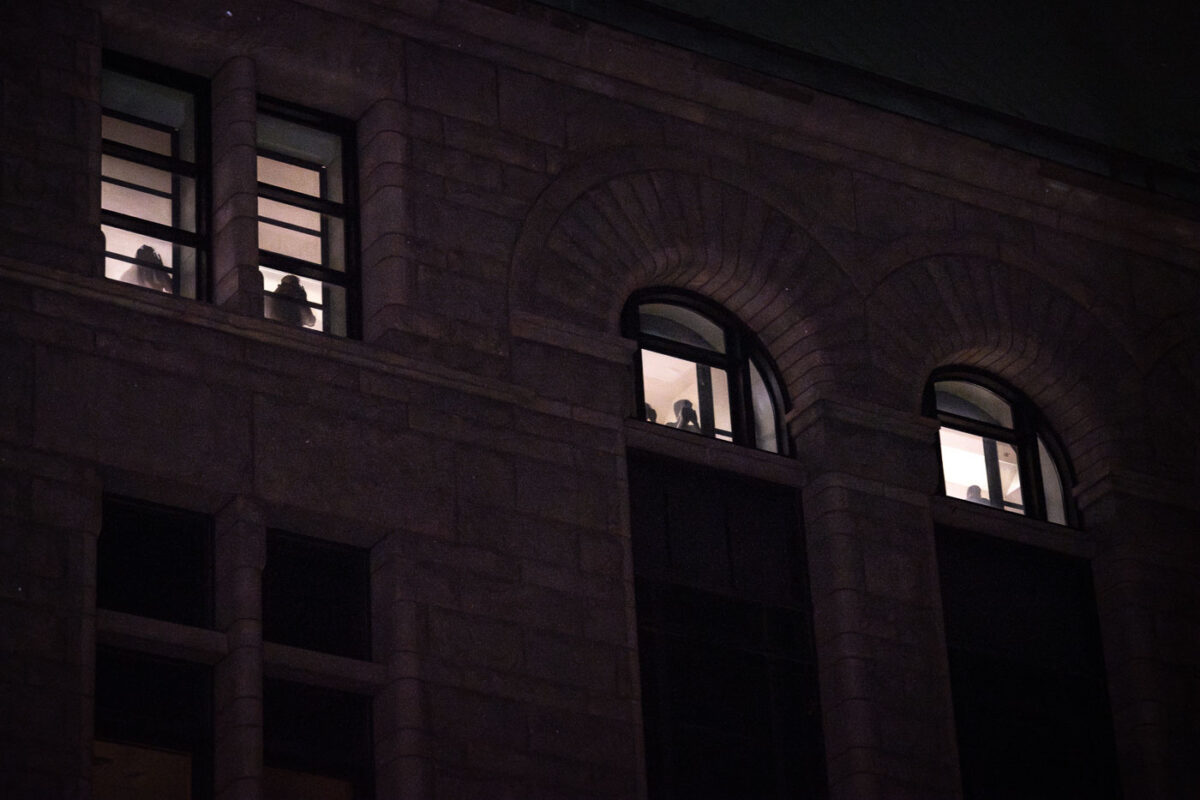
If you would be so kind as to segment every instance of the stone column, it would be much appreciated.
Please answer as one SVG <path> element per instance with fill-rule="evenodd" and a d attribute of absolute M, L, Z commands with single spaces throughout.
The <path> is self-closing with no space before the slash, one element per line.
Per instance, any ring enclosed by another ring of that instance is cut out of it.
<path fill-rule="evenodd" d="M 259 797 L 263 766 L 262 674 L 263 670 L 261 585 L 266 553 L 266 535 L 261 512 L 252 501 L 239 496 L 217 514 L 215 536 L 216 628 L 226 633 L 229 653 L 214 668 L 214 796 L 219 800 L 255 800 Z"/>
<path fill-rule="evenodd" d="M 245 56 L 232 58 L 217 73 L 212 82 L 212 189 L 213 203 L 212 268 L 213 300 L 215 304 L 246 315 L 259 317 L 263 315 L 263 281 L 257 265 L 258 250 L 256 142 L 256 117 L 257 107 L 255 65 L 251 59 Z"/>
<path fill-rule="evenodd" d="M 375 661 L 385 664 L 387 683 L 375 696 L 373 705 L 376 796 L 401 799 L 432 797 L 433 787 L 420 667 L 424 638 L 423 608 L 409 596 L 409 582 L 402 573 L 401 533 L 395 532 L 371 551 L 372 645 Z"/>
<path fill-rule="evenodd" d="M 360 175 L 362 266 L 361 274 L 362 292 L 363 340 L 370 342 L 375 341 L 388 330 L 387 319 L 390 308 L 409 303 L 413 291 L 413 271 L 409 259 L 404 256 L 406 235 L 409 228 L 407 197 L 404 187 L 404 175 L 409 159 L 409 148 L 404 107 L 396 99 L 385 99 L 375 103 L 358 122 L 358 140 Z"/>
<path fill-rule="evenodd" d="M 1200 796 L 1200 620 L 1196 610 L 1200 605 L 1197 577 L 1200 573 L 1200 527 L 1194 487 L 1171 486 L 1150 476 L 1112 475 L 1076 493 L 1087 532 L 1098 542 L 1093 572 L 1120 772 L 1126 800 L 1160 800 Z"/>
<path fill-rule="evenodd" d="M 937 573 L 935 543 L 929 498 L 937 484 L 937 423 L 886 409 L 819 401 L 790 415 L 788 427 L 811 477 L 803 495 L 828 774 L 832 800 L 955 798 L 961 793 Z"/>

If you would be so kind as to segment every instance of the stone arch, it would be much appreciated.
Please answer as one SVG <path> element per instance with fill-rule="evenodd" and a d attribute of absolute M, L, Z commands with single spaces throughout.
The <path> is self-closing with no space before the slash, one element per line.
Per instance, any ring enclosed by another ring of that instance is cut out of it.
<path fill-rule="evenodd" d="M 636 150 L 610 153 L 564 175 L 544 193 L 527 218 L 514 253 L 509 307 L 610 335 L 618 335 L 620 310 L 633 290 L 657 285 L 684 288 L 703 294 L 735 314 L 757 334 L 781 372 L 787 393 L 793 400 L 856 370 L 834 367 L 861 356 L 865 336 L 861 298 L 846 274 L 808 230 L 816 216 L 799 201 L 802 188 L 785 195 L 776 186 L 726 163 L 681 152 Z"/>
<path fill-rule="evenodd" d="M 954 364 L 976 367 L 995 374 L 1026 394 L 1043 412 L 1069 452 L 1081 484 L 1119 468 L 1147 464 L 1147 431 L 1141 407 L 1138 360 L 1096 313 L 1080 302 L 1080 294 L 1062 290 L 1032 271 L 984 254 L 925 255 L 892 268 L 867 299 L 869 338 L 879 398 L 897 408 L 917 409 L 927 377 L 936 367 Z"/>

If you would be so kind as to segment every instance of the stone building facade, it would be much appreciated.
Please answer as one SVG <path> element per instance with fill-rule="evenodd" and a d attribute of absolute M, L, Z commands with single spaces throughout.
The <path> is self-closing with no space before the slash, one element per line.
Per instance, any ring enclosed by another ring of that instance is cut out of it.
<path fill-rule="evenodd" d="M 1200 588 L 1196 391 L 1200 388 L 1200 221 L 1193 206 L 519 0 L 266 1 L 232 4 L 90 1 L 9 4 L 0 27 L 0 477 L 0 796 L 29 799 L 135 795 L 125 763 L 220 799 L 291 796 L 401 798 L 689 797 L 961 798 L 1032 797 L 1022 773 L 1061 790 L 1090 774 L 1078 796 L 1174 799 L 1200 794 Z M 645 420 L 637 314 L 626 304 L 643 289 L 727 323 L 762 355 L 779 446 L 695 434 Z M 952 497 L 939 443 L 948 423 L 931 379 L 965 380 L 1032 414 L 1062 480 L 1064 525 L 1026 477 L 1024 514 Z M 321 248 L 343 247 L 345 263 L 295 268 L 329 300 L 311 307 L 341 324 L 289 325 L 277 319 L 263 198 L 320 217 Z M 144 156 L 103 125 L 128 113 L 106 84 L 170 86 L 191 98 L 194 151 Z M 339 194 L 278 189 L 263 173 L 273 118 L 341 141 Z M 175 217 L 154 229 L 123 217 L 110 166 L 120 159 L 166 176 Z M 148 265 L 115 244 L 128 234 L 167 242 L 166 292 L 118 278 L 112 264 Z M 728 644 L 720 616 L 793 624 L 788 644 Z M 1034 713 L 1086 683 L 1091 689 L 1040 719 Z M 680 521 L 695 504 L 709 550 Z M 740 662 L 726 668 L 691 660 L 701 649 Z"/>

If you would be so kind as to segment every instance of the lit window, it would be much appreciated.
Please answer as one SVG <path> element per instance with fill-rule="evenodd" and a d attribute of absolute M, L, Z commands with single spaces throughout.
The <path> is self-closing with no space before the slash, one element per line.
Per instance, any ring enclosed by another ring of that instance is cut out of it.
<path fill-rule="evenodd" d="M 942 423 L 939 433 L 945 495 L 1067 525 L 1068 510 L 1063 480 L 1066 474 L 1048 446 L 1052 439 L 1045 430 L 1034 407 L 1010 389 L 990 379 L 974 374 L 943 372 L 934 377 L 928 387 L 927 410 Z"/>
<path fill-rule="evenodd" d="M 269 103 L 257 121 L 257 148 L 259 262 L 264 284 L 264 316 L 295 326 L 309 328 L 340 336 L 347 336 L 354 321 L 347 318 L 357 295 L 352 251 L 352 188 L 346 184 L 351 175 L 347 130 L 337 122 L 317 119 L 313 114 Z"/>
<path fill-rule="evenodd" d="M 639 341 L 638 401 L 641 416 L 647 421 L 768 451 L 781 452 L 787 448 L 780 419 L 782 400 L 779 381 L 753 335 L 732 317 L 696 296 L 674 291 L 647 291 L 639 293 L 627 303 L 624 319 L 625 334 Z"/>
<path fill-rule="evenodd" d="M 105 277 L 162 292 L 196 298 L 203 271 L 204 250 L 197 210 L 206 194 L 202 173 L 197 167 L 203 143 L 197 119 L 205 104 L 196 99 L 202 87 L 193 79 L 177 75 L 170 86 L 159 82 L 167 71 L 108 56 L 102 79 L 101 221 L 105 242 Z M 155 82 L 137 76 L 137 70 L 154 75 Z"/>

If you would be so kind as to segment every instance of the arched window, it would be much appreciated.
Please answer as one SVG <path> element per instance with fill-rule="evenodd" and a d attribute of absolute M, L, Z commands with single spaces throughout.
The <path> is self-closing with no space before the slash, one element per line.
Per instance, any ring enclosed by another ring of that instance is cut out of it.
<path fill-rule="evenodd" d="M 1056 523 L 1067 525 L 1072 517 L 1065 487 L 1070 475 L 1059 449 L 1034 406 L 1011 388 L 987 376 L 964 370 L 944 370 L 934 374 L 926 388 L 925 412 L 941 421 L 939 436 L 945 495 Z"/>
<path fill-rule="evenodd" d="M 634 294 L 626 305 L 623 317 L 624 334 L 639 341 L 639 357 L 637 406 L 648 421 L 772 452 L 785 452 L 787 443 L 781 420 L 783 399 L 778 378 L 753 334 L 727 312 L 695 295 L 674 290 L 646 290 Z"/>

